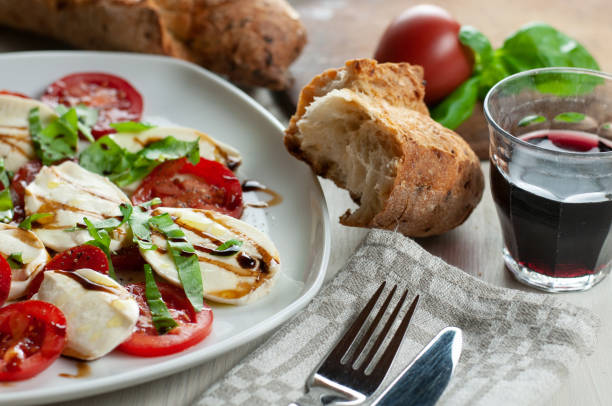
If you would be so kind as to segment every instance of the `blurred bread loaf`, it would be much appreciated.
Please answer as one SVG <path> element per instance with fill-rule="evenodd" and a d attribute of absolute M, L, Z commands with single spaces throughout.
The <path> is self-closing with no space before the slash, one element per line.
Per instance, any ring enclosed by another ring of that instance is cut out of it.
<path fill-rule="evenodd" d="M 313 79 L 301 92 L 298 107 L 288 126 L 284 140 L 286 147 L 291 154 L 309 164 L 316 174 L 331 179 L 339 186 L 348 190 L 352 198 L 360 207 L 353 212 L 347 211 L 339 220 L 345 225 L 396 230 L 408 236 L 419 237 L 441 234 L 463 223 L 481 199 L 484 183 L 483 176 L 478 159 L 469 146 L 460 136 L 431 119 L 423 100 L 424 92 L 422 68 L 405 63 L 395 64 L 377 64 L 374 60 L 363 59 L 348 61 L 344 67 L 327 71 Z"/>
<path fill-rule="evenodd" d="M 255 86 L 264 86 L 276 89 L 284 88 L 288 83 L 287 68 L 300 53 L 306 41 L 305 29 L 294 10 L 283 0 L 0 0 L 0 24 L 53 37 L 77 47 L 92 49 L 128 51 L 167 55 L 192 61 L 221 74 L 240 84 Z"/>

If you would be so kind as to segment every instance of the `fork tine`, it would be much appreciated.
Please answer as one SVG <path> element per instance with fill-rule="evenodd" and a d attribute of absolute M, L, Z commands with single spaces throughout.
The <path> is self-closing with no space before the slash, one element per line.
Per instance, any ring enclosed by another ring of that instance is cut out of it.
<path fill-rule="evenodd" d="M 381 357 L 370 375 L 376 380 L 382 380 L 388 371 L 392 362 L 396 355 L 404 337 L 406 331 L 414 312 L 420 296 L 418 294 L 413 301 L 409 309 L 404 316 L 401 323 L 390 342 L 387 348 Z"/>
<path fill-rule="evenodd" d="M 374 319 L 370 325 L 366 333 L 362 337 L 352 356 L 350 361 L 347 362 L 348 365 L 352 365 L 359 357 L 364 348 L 369 341 L 374 331 L 378 325 L 381 319 L 385 313 L 390 302 L 394 295 L 398 285 L 394 285 L 394 286 L 388 295 L 385 301 L 378 311 Z"/>
<path fill-rule="evenodd" d="M 324 362 L 324 364 L 340 364 L 344 355 L 350 347 L 371 311 L 378 300 L 386 285 L 386 281 L 383 281 L 378 289 L 370 299 L 359 315 L 355 320 L 339 342 L 337 344 Z"/>

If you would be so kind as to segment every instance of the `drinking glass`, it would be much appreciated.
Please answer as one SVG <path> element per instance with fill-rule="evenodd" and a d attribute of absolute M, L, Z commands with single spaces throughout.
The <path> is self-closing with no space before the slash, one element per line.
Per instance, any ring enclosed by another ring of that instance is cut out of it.
<path fill-rule="evenodd" d="M 491 188 L 503 234 L 504 247 L 502 253 L 507 267 L 520 282 L 548 291 L 588 290 L 610 273 L 612 264 L 612 76 L 596 71 L 572 68 L 544 68 L 519 73 L 502 80 L 491 89 L 483 103 L 490 134 Z"/>

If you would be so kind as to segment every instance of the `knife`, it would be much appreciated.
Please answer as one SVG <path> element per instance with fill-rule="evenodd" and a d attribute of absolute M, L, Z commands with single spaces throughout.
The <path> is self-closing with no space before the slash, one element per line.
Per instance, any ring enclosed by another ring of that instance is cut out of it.
<path fill-rule="evenodd" d="M 416 357 L 372 404 L 372 406 L 434 406 L 447 386 L 460 356 L 462 348 L 462 331 L 455 327 L 447 327 L 440 332 Z"/>

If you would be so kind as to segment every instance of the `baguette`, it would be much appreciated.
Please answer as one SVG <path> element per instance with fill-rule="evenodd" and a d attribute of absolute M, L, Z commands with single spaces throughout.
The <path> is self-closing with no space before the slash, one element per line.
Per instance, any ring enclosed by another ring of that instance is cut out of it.
<path fill-rule="evenodd" d="M 355 212 L 347 211 L 339 220 L 346 226 L 371 227 L 396 230 L 413 238 L 441 234 L 463 223 L 481 199 L 484 182 L 479 160 L 469 146 L 460 136 L 431 119 L 423 100 L 422 69 L 405 63 L 395 64 L 378 64 L 372 60 L 354 60 L 346 63 L 346 67 L 328 71 L 316 77 L 302 90 L 296 114 L 292 118 L 285 134 L 285 146 L 291 154 L 309 164 L 316 174 L 331 179 L 340 187 L 348 190 L 352 198 L 360 207 Z"/>
<path fill-rule="evenodd" d="M 0 24 L 53 37 L 77 47 L 104 50 L 114 50 L 168 55 L 194 62 L 223 75 L 240 84 L 252 86 L 264 86 L 274 89 L 284 88 L 290 83 L 287 68 L 300 53 L 306 41 L 306 32 L 295 11 L 283 0 L 17 0 L 0 0 Z"/>

